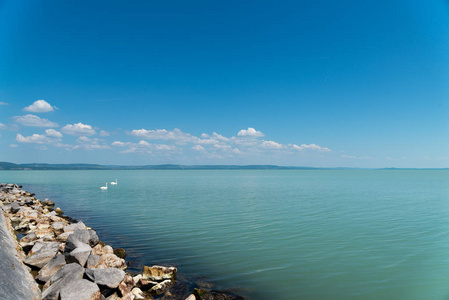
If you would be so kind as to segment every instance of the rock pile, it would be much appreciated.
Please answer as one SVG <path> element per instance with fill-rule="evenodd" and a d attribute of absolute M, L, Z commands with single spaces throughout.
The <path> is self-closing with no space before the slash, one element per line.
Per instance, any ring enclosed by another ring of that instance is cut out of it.
<path fill-rule="evenodd" d="M 20 186 L 13 184 L 0 184 L 0 209 L 10 223 L 11 228 L 17 233 L 24 235 L 18 242 L 16 249 L 20 258 L 34 276 L 36 281 L 42 289 L 41 299 L 63 300 L 104 299 L 114 300 L 123 299 L 129 300 L 148 299 L 164 294 L 168 289 L 175 284 L 177 269 L 173 267 L 154 266 L 150 267 L 145 266 L 143 274 L 132 276 L 125 272 L 127 265 L 124 259 L 117 256 L 112 247 L 101 243 L 95 231 L 86 226 L 83 222 L 72 223 L 62 216 L 62 211 L 58 208 L 54 208 L 55 204 L 49 198 L 42 201 L 35 198 L 33 194 L 23 191 Z"/>

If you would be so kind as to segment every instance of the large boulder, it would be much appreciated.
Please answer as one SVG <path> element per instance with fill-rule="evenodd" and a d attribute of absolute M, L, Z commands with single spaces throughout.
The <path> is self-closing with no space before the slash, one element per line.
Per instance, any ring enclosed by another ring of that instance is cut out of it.
<path fill-rule="evenodd" d="M 84 223 L 80 221 L 81 222 L 71 224 L 66 226 L 64 229 L 64 232 L 72 232 L 76 230 L 77 229 L 86 229 L 86 227 Z"/>
<path fill-rule="evenodd" d="M 50 279 L 50 281 L 46 284 L 50 283 L 50 285 L 43 291 L 42 296 L 42 300 L 58 300 L 60 293 L 61 289 L 66 286 L 73 281 L 83 278 L 84 268 L 79 265 L 80 264 L 73 263 L 62 266 Z"/>
<path fill-rule="evenodd" d="M 117 288 L 120 283 L 124 279 L 125 275 L 125 272 L 121 270 L 114 268 L 107 268 L 105 269 L 87 269 L 86 272 L 87 277 L 97 284 L 101 286 L 104 286 L 110 288 Z"/>
<path fill-rule="evenodd" d="M 159 295 L 163 293 L 168 290 L 168 288 L 174 285 L 173 281 L 169 279 L 168 279 L 158 283 L 150 289 L 149 288 L 148 292 L 154 295 Z"/>
<path fill-rule="evenodd" d="M 66 265 L 65 257 L 62 254 L 58 254 L 52 258 L 39 272 L 36 278 L 38 280 L 42 282 L 47 282 L 62 266 Z"/>
<path fill-rule="evenodd" d="M 26 264 L 37 267 L 37 268 L 41 268 L 45 265 L 58 253 L 59 249 L 59 243 L 57 242 L 50 242 L 46 244 L 45 244 L 35 253 L 24 261 Z"/>
<path fill-rule="evenodd" d="M 71 282 L 61 289 L 60 294 L 60 300 L 100 300 L 101 294 L 99 288 L 96 284 L 88 280 L 84 279 L 78 279 Z"/>

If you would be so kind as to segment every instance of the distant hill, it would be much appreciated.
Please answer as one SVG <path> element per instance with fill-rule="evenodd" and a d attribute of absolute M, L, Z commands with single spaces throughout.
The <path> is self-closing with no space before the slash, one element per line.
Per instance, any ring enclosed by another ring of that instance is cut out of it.
<path fill-rule="evenodd" d="M 16 164 L 8 162 L 0 162 L 0 170 L 334 170 L 357 169 L 361 168 L 346 168 L 342 167 L 336 168 L 320 168 L 296 166 L 257 165 L 177 165 L 173 164 L 151 165 L 134 166 L 118 165 L 81 164 L 54 164 L 38 163 Z M 379 168 L 376 170 L 449 170 L 449 168 Z"/>
<path fill-rule="evenodd" d="M 176 165 L 172 164 L 154 165 L 132 166 L 110 165 L 86 164 L 57 164 L 37 163 L 17 164 L 6 162 L 0 162 L 0 170 L 203 170 L 207 169 L 226 170 L 244 170 L 242 169 L 251 170 L 274 169 L 284 170 L 287 169 L 316 169 L 318 168 L 302 167 L 288 167 L 272 165 L 242 165 L 244 166 L 236 165 Z"/>

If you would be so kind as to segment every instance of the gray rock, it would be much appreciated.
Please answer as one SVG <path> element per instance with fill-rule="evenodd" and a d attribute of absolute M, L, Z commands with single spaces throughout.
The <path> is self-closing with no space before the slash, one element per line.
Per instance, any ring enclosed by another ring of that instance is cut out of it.
<path fill-rule="evenodd" d="M 66 265 L 65 257 L 60 254 L 58 254 L 52 258 L 39 272 L 36 278 L 38 280 L 43 282 L 47 282 L 62 266 Z"/>
<path fill-rule="evenodd" d="M 35 253 L 24 261 L 26 264 L 40 268 L 41 268 L 46 264 L 58 253 L 59 249 L 59 243 L 57 242 L 50 242 L 46 244 Z"/>
<path fill-rule="evenodd" d="M 11 234 L 6 225 L 6 220 L 2 212 L 0 214 L 0 292 L 0 299 L 5 300 L 31 300 L 40 299 L 40 290 L 32 276 L 18 258 L 18 254 L 16 250 L 16 244 Z"/>
<path fill-rule="evenodd" d="M 84 272 L 84 268 L 78 264 L 74 263 L 68 264 L 63 266 L 52 276 L 50 280 L 47 284 L 50 283 L 49 287 L 43 291 L 42 296 L 42 300 L 58 300 L 60 294 L 60 290 L 64 287 L 68 285 L 69 283 L 78 279 L 82 279 Z"/>
<path fill-rule="evenodd" d="M 84 223 L 83 222 L 80 222 L 76 223 L 68 225 L 64 228 L 64 232 L 76 231 L 74 230 L 76 229 L 86 229 L 86 227 Z"/>
<path fill-rule="evenodd" d="M 9 210 L 10 210 L 10 212 L 15 214 L 16 213 L 21 209 L 20 205 L 16 202 L 12 203 Z"/>
<path fill-rule="evenodd" d="M 101 294 L 98 286 L 94 283 L 85 279 L 79 279 L 71 282 L 67 285 L 61 289 L 60 294 L 61 300 L 100 300 Z"/>
<path fill-rule="evenodd" d="M 85 245 L 87 245 L 87 243 L 80 240 L 77 238 L 79 237 L 83 238 L 82 234 L 75 235 L 73 233 L 69 235 L 66 241 L 66 244 L 64 252 L 67 253 L 69 253 L 77 248 L 82 247 Z"/>
<path fill-rule="evenodd" d="M 53 230 L 58 231 L 62 231 L 64 228 L 65 224 L 62 222 L 56 222 L 52 224 L 51 227 Z"/>
<path fill-rule="evenodd" d="M 93 247 L 98 244 L 99 240 L 99 239 L 95 231 L 90 229 L 89 230 L 83 229 L 75 229 L 73 233 L 72 234 L 72 238 L 75 238 L 84 243 L 88 244 Z"/>
<path fill-rule="evenodd" d="M 105 286 L 111 288 L 117 288 L 120 283 L 124 278 L 125 276 L 125 272 L 121 270 L 113 268 L 107 268 L 105 269 L 87 269 L 86 272 L 87 277 L 97 284 L 103 286 Z"/>
<path fill-rule="evenodd" d="M 69 253 L 65 254 L 66 260 L 69 263 L 75 262 L 79 264 L 83 267 L 84 267 L 92 251 L 91 247 L 86 244 L 82 244 Z"/>
<path fill-rule="evenodd" d="M 86 268 L 92 269 L 97 267 L 99 263 L 100 259 L 100 257 L 99 255 L 91 254 L 88 258 Z"/>

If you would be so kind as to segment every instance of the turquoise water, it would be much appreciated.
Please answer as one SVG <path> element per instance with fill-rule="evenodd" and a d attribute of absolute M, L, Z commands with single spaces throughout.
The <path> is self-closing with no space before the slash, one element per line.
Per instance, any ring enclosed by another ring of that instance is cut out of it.
<path fill-rule="evenodd" d="M 181 273 L 205 275 L 222 289 L 231 288 L 250 299 L 420 299 L 436 300 L 449 299 L 449 171 L 321 170 L 294 170 L 285 171 L 263 170 L 180 170 L 150 171 L 0 171 L 0 182 L 14 182 L 22 185 L 41 199 L 50 198 L 68 215 L 81 220 L 98 231 L 100 238 L 115 247 L 127 247 L 130 258 L 145 264 L 159 263 L 178 266 Z M 107 191 L 100 191 L 99 187 L 117 178 L 119 186 L 110 186 Z"/>

